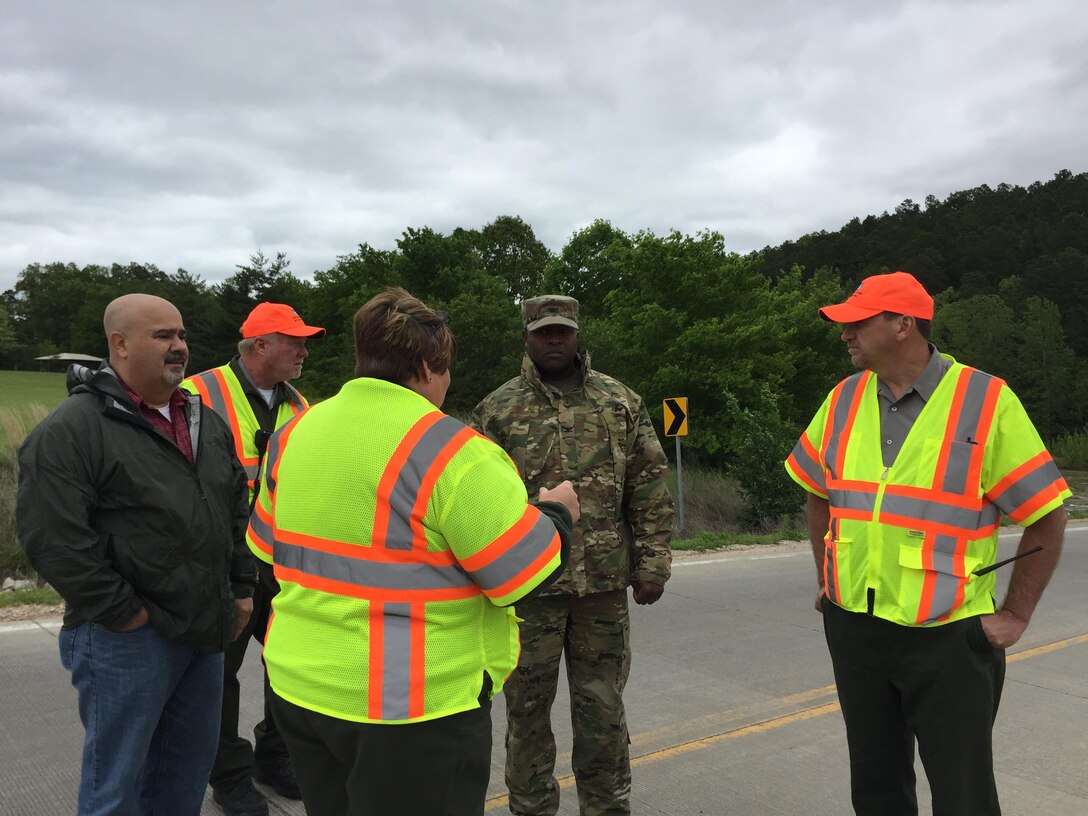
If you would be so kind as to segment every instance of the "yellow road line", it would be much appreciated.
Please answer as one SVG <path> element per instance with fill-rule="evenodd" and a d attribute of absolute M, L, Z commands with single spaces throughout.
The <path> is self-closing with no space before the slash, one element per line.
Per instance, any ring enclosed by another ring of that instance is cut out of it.
<path fill-rule="evenodd" d="M 839 703 L 833 702 L 751 724 L 717 734 L 681 743 L 632 758 L 630 763 L 634 767 L 704 749 L 721 742 L 768 732 L 794 723 L 816 718 L 839 710 Z M 1007 662 L 1014 662 L 1042 655 L 1075 645 L 1088 643 L 1088 633 L 1012 654 L 1007 657 Z M 780 698 L 779 702 L 785 704 L 801 702 L 834 692 L 835 688 L 834 684 L 809 690 Z M 502 794 L 485 801 L 485 813 L 508 804 L 508 794 Z M 573 774 L 557 778 L 559 789 L 568 789 L 574 785 L 575 780 Z"/>
<path fill-rule="evenodd" d="M 1007 656 L 1006 662 L 1014 662 L 1052 652 L 1072 645 L 1076 645 L 1088 643 L 1088 634 L 1084 634 L 1019 652 Z"/>

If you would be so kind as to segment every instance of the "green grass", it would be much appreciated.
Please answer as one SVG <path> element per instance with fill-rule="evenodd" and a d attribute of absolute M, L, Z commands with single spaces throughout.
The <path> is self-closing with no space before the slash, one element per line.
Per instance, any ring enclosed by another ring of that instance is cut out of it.
<path fill-rule="evenodd" d="M 19 407 L 33 403 L 38 403 L 50 409 L 63 400 L 67 395 L 64 373 L 16 371 L 0 371 L 0 406 L 12 406 Z"/>
<path fill-rule="evenodd" d="M 61 373 L 12 371 L 0 371 L 0 455 L 17 447 L 25 436 L 47 413 L 67 396 L 65 381 L 66 374 Z"/>
<path fill-rule="evenodd" d="M 17 477 L 16 450 L 26 435 L 49 411 L 66 397 L 65 374 L 48 372 L 0 371 L 0 579 L 7 577 L 29 577 L 32 572 L 16 539 L 14 515 Z M 24 593 L 4 593 L 0 598 L 0 605 L 57 601 L 13 600 Z"/>
<path fill-rule="evenodd" d="M 60 596 L 52 589 L 47 587 L 27 589 L 5 592 L 0 592 L 0 608 L 4 608 L 24 605 L 39 604 L 58 604 L 63 602 Z"/>
<path fill-rule="evenodd" d="M 675 540 L 671 543 L 672 550 L 683 551 L 707 551 L 730 548 L 736 546 L 759 546 L 772 545 L 784 540 L 797 540 L 806 538 L 806 534 L 796 530 L 785 529 L 779 532 L 769 533 L 735 533 L 731 532 L 713 533 L 705 531 L 687 539 Z"/>

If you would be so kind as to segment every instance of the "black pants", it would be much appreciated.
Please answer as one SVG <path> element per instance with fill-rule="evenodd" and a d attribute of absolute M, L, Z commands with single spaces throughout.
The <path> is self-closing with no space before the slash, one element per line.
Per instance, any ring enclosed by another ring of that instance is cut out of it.
<path fill-rule="evenodd" d="M 1004 680 L 1005 654 L 989 645 L 977 616 L 929 629 L 900 626 L 870 615 L 847 612 L 824 598 L 824 625 L 846 728 L 850 757 L 852 802 L 857 816 L 915 816 L 918 812 L 914 767 L 915 738 L 931 789 L 934 816 L 999 816 L 1000 810 L 994 778 L 991 737 Z"/>
<path fill-rule="evenodd" d="M 305 709 L 274 695 L 272 704 L 291 754 L 308 816 L 482 816 L 490 774 L 491 748 L 491 702 L 484 693 L 480 708 L 429 721 L 402 725 L 366 724 L 338 719 Z"/>
<path fill-rule="evenodd" d="M 224 657 L 224 686 L 219 739 L 216 757 L 209 782 L 215 789 L 230 789 L 249 780 L 256 765 L 268 765 L 287 755 L 287 747 L 277 727 L 270 703 L 272 692 L 268 684 L 267 672 L 263 677 L 264 719 L 254 728 L 255 746 L 239 734 L 240 685 L 238 675 L 251 638 L 263 644 L 271 608 L 271 600 L 279 590 L 271 567 L 259 561 L 259 580 L 253 597 L 254 609 L 250 620 L 237 639 L 228 645 Z"/>

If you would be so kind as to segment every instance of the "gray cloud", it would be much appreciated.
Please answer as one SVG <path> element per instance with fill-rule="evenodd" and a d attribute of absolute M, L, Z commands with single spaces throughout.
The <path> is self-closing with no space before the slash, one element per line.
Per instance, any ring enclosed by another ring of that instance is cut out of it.
<path fill-rule="evenodd" d="M 145 261 L 221 279 L 258 249 L 287 252 L 298 274 L 328 267 L 362 242 L 388 248 L 407 226 L 478 227 L 501 214 L 520 214 L 554 250 L 596 217 L 628 230 L 719 230 L 730 249 L 744 252 L 895 207 L 901 200 L 1000 182 L 1024 184 L 1088 165 L 1083 123 L 1088 120 L 1088 8 L 1075 0 L 988 2 L 603 2 L 191 3 L 65 2 L 10 4 L 0 24 L 0 288 L 9 287 L 26 263 L 60 260 L 79 264 Z"/>

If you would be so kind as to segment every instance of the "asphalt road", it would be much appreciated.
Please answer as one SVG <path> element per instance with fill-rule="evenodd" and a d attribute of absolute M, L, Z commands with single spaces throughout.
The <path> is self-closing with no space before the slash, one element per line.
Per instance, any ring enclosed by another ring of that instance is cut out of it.
<path fill-rule="evenodd" d="M 627 694 L 634 772 L 633 809 L 636 814 L 692 814 L 836 816 L 850 812 L 845 738 L 818 614 L 811 608 L 815 585 L 811 558 L 806 549 L 776 548 L 678 559 L 665 595 L 655 607 L 633 607 L 634 664 Z M 1022 642 L 1010 651 L 1007 682 L 994 737 L 998 782 L 1006 814 L 1045 813 L 1049 816 L 1085 816 L 1088 807 L 1088 527 L 1070 527 L 1061 565 Z M 74 812 L 82 733 L 77 714 L 75 693 L 56 657 L 56 621 L 0 626 L 0 814 L 15 816 L 57 816 Z M 560 814 L 577 814 L 577 799 L 570 774 L 569 698 L 562 690 L 553 711 L 560 752 L 558 771 L 563 792 Z M 507 814 L 502 773 L 503 704 L 494 706 L 495 742 L 488 814 Z M 257 655 L 253 649 L 244 668 L 244 725 L 250 728 L 259 716 Z M 272 796 L 272 814 L 303 814 L 302 806 Z M 923 814 L 930 814 L 923 772 L 919 770 Z M 1002 557 L 1014 551 L 1015 534 L 1002 538 Z M 222 813 L 208 798 L 203 813 L 212 816 Z"/>

